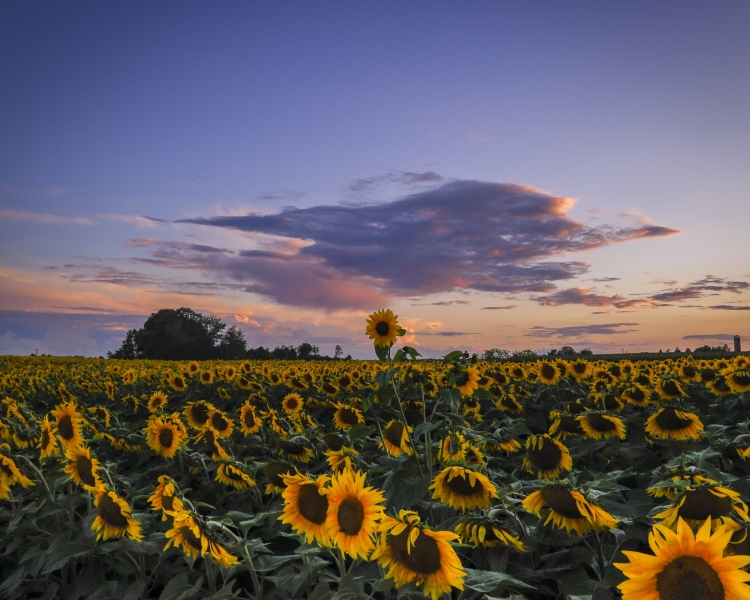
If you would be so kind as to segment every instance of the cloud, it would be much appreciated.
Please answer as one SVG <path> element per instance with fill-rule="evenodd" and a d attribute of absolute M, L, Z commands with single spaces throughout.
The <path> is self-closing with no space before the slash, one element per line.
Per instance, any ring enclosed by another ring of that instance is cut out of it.
<path fill-rule="evenodd" d="M 620 309 L 647 306 L 654 306 L 656 303 L 648 299 L 627 299 L 619 295 L 613 295 L 611 296 L 599 294 L 581 287 L 577 287 L 567 289 L 545 296 L 531 297 L 544 306 L 558 306 L 566 304 L 580 304 L 593 307 L 600 307 L 613 306 Z"/>
<path fill-rule="evenodd" d="M 245 324 L 254 327 L 261 327 L 260 323 L 246 315 L 238 315 L 236 313 L 233 317 L 236 322 Z"/>
<path fill-rule="evenodd" d="M 479 309 L 481 310 L 511 310 L 517 307 L 517 305 L 508 305 L 506 306 L 490 306 Z"/>
<path fill-rule="evenodd" d="M 447 306 L 464 305 L 468 305 L 472 303 L 470 301 L 460 300 L 454 300 L 450 301 L 442 301 L 430 303 L 424 303 L 420 304 L 416 303 L 412 304 L 412 306 Z"/>
<path fill-rule="evenodd" d="M 750 306 L 745 306 L 723 305 L 717 305 L 713 306 L 706 307 L 712 310 L 722 310 L 741 311 L 745 311 L 750 310 Z"/>
<path fill-rule="evenodd" d="M 465 332 L 447 331 L 442 332 L 419 332 L 418 335 L 427 335 L 447 337 L 454 337 L 468 335 L 477 335 L 477 332 Z"/>
<path fill-rule="evenodd" d="M 603 278 L 592 278 L 591 280 L 595 282 L 607 282 L 618 281 L 622 279 L 618 277 L 605 277 Z"/>
<path fill-rule="evenodd" d="M 19 211 L 11 209 L 0 208 L 0 219 L 12 221 L 21 221 L 57 225 L 93 225 L 92 219 L 81 217 L 63 217 L 47 213 L 40 213 L 25 211 Z"/>
<path fill-rule="evenodd" d="M 390 185 L 399 185 L 410 186 L 441 183 L 445 181 L 445 177 L 431 170 L 426 172 L 420 173 L 400 171 L 390 171 L 386 174 L 364 178 L 356 179 L 347 186 L 348 192 L 357 192 L 370 191 L 383 186 Z"/>
<path fill-rule="evenodd" d="M 688 335 L 683 337 L 682 339 L 687 340 L 691 339 L 704 340 L 733 340 L 735 335 L 729 334 L 696 334 L 694 335 Z"/>
<path fill-rule="evenodd" d="M 750 289 L 750 282 L 730 281 L 725 278 L 718 277 L 711 275 L 707 275 L 704 279 L 691 283 L 687 286 L 680 288 L 659 293 L 650 297 L 653 299 L 659 301 L 673 302 L 704 297 L 725 292 L 729 292 L 737 294 L 741 293 Z"/>
<path fill-rule="evenodd" d="M 138 227 L 150 228 L 154 228 L 162 223 L 166 223 L 165 220 L 147 216 L 137 215 L 107 214 L 101 216 L 102 219 L 117 221 L 135 225 Z"/>
<path fill-rule="evenodd" d="M 579 261 L 549 261 L 564 253 L 590 250 L 618 242 L 670 236 L 681 232 L 655 225 L 620 228 L 606 226 L 590 227 L 566 215 L 575 202 L 571 198 L 556 197 L 528 186 L 456 180 L 385 203 L 361 205 L 331 205 L 288 209 L 272 215 L 221 216 L 178 221 L 303 240 L 309 243 L 290 256 L 256 251 L 244 252 L 232 262 L 231 277 L 254 280 L 248 288 L 270 296 L 283 304 L 320 303 L 327 292 L 316 292 L 317 285 L 330 282 L 327 290 L 347 282 L 358 289 L 350 295 L 351 305 L 361 306 L 368 294 L 408 296 L 464 289 L 498 292 L 551 292 L 556 282 L 573 278 L 585 273 L 589 266 Z M 278 273 L 291 277 L 311 271 L 318 275 L 304 278 L 312 288 L 304 299 L 294 291 L 300 285 L 288 285 Z M 417 174 L 399 172 L 388 176 L 418 182 L 442 178 L 432 172 Z M 371 177 L 356 184 L 360 189 L 374 184 Z"/>
<path fill-rule="evenodd" d="M 639 325 L 636 323 L 611 323 L 609 324 L 596 324 L 576 326 L 570 326 L 554 328 L 549 327 L 537 326 L 532 327 L 528 333 L 524 334 L 525 337 L 550 337 L 569 338 L 593 335 L 614 335 L 638 331 L 635 329 L 623 329 Z"/>

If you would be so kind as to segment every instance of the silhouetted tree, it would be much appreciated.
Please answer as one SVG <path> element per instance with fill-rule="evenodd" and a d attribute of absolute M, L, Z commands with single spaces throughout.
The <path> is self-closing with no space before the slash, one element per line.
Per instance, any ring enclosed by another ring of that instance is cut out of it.
<path fill-rule="evenodd" d="M 137 358 L 137 350 L 135 338 L 137 333 L 137 329 L 130 329 L 127 333 L 124 341 L 119 349 L 113 353 L 108 351 L 106 355 L 110 358 L 125 359 L 133 359 Z"/>

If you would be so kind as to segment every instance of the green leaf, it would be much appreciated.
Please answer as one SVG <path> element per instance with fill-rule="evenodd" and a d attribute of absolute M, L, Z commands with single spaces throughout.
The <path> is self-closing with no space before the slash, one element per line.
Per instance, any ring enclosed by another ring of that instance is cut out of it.
<path fill-rule="evenodd" d="M 130 585 L 123 596 L 123 600 L 139 600 L 144 597 L 144 592 L 146 588 L 146 582 L 142 580 L 137 580 Z"/>
<path fill-rule="evenodd" d="M 443 358 L 443 364 L 448 364 L 453 363 L 460 359 L 463 355 L 463 351 L 458 350 L 451 352 L 444 357 Z"/>
<path fill-rule="evenodd" d="M 380 361 L 384 361 L 388 358 L 390 347 L 376 345 L 374 346 L 377 357 Z"/>
<path fill-rule="evenodd" d="M 197 581 L 194 585 L 189 585 L 187 574 L 183 571 L 167 583 L 159 597 L 159 600 L 186 600 L 199 592 L 202 587 L 203 582 L 203 578 L 199 577 Z"/>
<path fill-rule="evenodd" d="M 434 423 L 420 423 L 414 430 L 412 436 L 415 440 L 419 440 L 423 435 L 436 429 L 441 425 Z"/>
<path fill-rule="evenodd" d="M 7 597 L 20 585 L 23 580 L 27 570 L 22 566 L 17 569 L 4 580 L 0 587 L 0 594 Z"/>
<path fill-rule="evenodd" d="M 413 507 L 427 495 L 431 480 L 427 476 L 415 479 L 409 478 L 408 475 L 400 478 L 399 484 L 395 486 L 395 490 L 388 500 L 388 506 L 394 510 Z"/>
<path fill-rule="evenodd" d="M 471 569 L 466 569 L 467 576 L 464 582 L 464 586 L 475 591 L 483 593 L 491 593 L 499 588 L 503 589 L 510 587 L 520 589 L 533 590 L 535 588 L 505 573 L 500 573 L 488 571 L 483 571 Z"/>
<path fill-rule="evenodd" d="M 270 572 L 275 570 L 286 563 L 296 560 L 300 560 L 300 555 L 283 555 L 281 556 L 262 556 L 258 558 L 258 566 L 256 566 L 256 570 L 262 572 Z"/>
<path fill-rule="evenodd" d="M 359 423 L 350 428 L 349 433 L 349 437 L 352 442 L 358 441 L 372 434 L 375 430 L 363 423 Z"/>

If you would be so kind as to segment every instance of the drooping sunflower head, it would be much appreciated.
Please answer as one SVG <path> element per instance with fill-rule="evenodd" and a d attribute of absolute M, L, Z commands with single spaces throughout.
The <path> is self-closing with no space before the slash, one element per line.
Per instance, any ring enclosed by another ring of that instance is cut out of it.
<path fill-rule="evenodd" d="M 640 407 L 646 406 L 649 403 L 651 394 L 648 389 L 641 385 L 636 383 L 624 389 L 620 397 L 630 404 Z"/>
<path fill-rule="evenodd" d="M 153 510 L 162 510 L 162 520 L 164 521 L 171 517 L 170 513 L 179 513 L 183 508 L 183 503 L 177 494 L 176 486 L 173 480 L 165 474 L 158 478 L 159 484 L 148 500 Z"/>
<path fill-rule="evenodd" d="M 393 456 L 399 456 L 405 452 L 410 455 L 414 454 L 409 442 L 408 433 L 412 431 L 412 428 L 398 421 L 392 420 L 386 426 L 383 430 L 383 438 L 379 445 L 380 448 L 385 448 L 388 453 Z"/>
<path fill-rule="evenodd" d="M 86 490 L 91 491 L 101 485 L 101 480 L 98 473 L 100 467 L 100 463 L 96 458 L 92 457 L 89 449 L 81 446 L 66 451 L 65 455 L 68 463 L 63 470 L 69 474 L 69 478 Z"/>
<path fill-rule="evenodd" d="M 398 323 L 398 317 L 389 309 L 381 309 L 371 314 L 368 318 L 365 333 L 369 338 L 373 340 L 375 346 L 391 347 L 397 340 L 397 336 L 401 335 L 401 330 Z"/>
<path fill-rule="evenodd" d="M 190 512 L 183 510 L 175 514 L 173 522 L 173 526 L 165 535 L 168 541 L 163 550 L 165 550 L 172 546 L 181 548 L 186 555 L 195 560 L 207 553 L 209 548 L 209 538 L 195 518 Z"/>
<path fill-rule="evenodd" d="M 548 432 L 548 434 L 562 440 L 583 434 L 583 430 L 580 423 L 575 416 L 557 411 L 550 411 L 549 418 L 551 422 Z"/>
<path fill-rule="evenodd" d="M 105 486 L 101 486 L 96 490 L 94 502 L 97 508 L 97 516 L 92 524 L 91 529 L 97 533 L 97 540 L 107 540 L 111 538 L 127 537 L 137 541 L 141 540 L 142 536 L 140 523 L 132 519 L 131 510 L 126 501 L 118 496 L 114 491 L 109 491 Z"/>
<path fill-rule="evenodd" d="M 526 547 L 520 540 L 518 536 L 514 535 L 504 528 L 504 524 L 488 518 L 482 515 L 475 516 L 469 515 L 457 524 L 454 531 L 460 538 L 463 543 L 470 544 L 476 547 L 479 546 L 487 547 L 504 546 L 512 547 L 516 552 L 526 552 Z"/>
<path fill-rule="evenodd" d="M 45 417 L 41 424 L 41 434 L 38 446 L 40 450 L 40 458 L 42 459 L 47 458 L 57 453 L 59 449 L 59 444 L 56 435 L 56 429 L 49 421 L 48 416 Z"/>
<path fill-rule="evenodd" d="M 687 395 L 678 380 L 671 376 L 667 375 L 659 377 L 659 378 L 656 384 L 656 390 L 662 398 L 671 400 L 676 398 L 683 397 Z"/>
<path fill-rule="evenodd" d="M 557 529 L 564 529 L 569 533 L 574 531 L 582 536 L 592 531 L 597 531 L 607 528 L 615 528 L 618 522 L 616 518 L 588 500 L 581 492 L 562 484 L 546 484 L 545 486 L 529 495 L 523 502 L 522 507 L 529 512 L 543 518 L 543 509 L 550 510 L 544 524 L 552 523 Z"/>
<path fill-rule="evenodd" d="M 450 432 L 442 441 L 438 453 L 437 458 L 440 462 L 445 463 L 456 462 L 463 461 L 466 457 L 466 452 L 469 445 L 464 436 L 459 432 Z"/>
<path fill-rule="evenodd" d="M 314 540 L 321 546 L 330 547 L 331 543 L 326 524 L 329 507 L 327 484 L 331 481 L 329 475 L 321 475 L 316 479 L 312 479 L 305 475 L 284 475 L 284 482 L 286 486 L 282 494 L 284 501 L 284 510 L 279 519 L 282 523 L 289 524 L 295 532 L 305 536 L 309 545 Z"/>
<path fill-rule="evenodd" d="M 217 469 L 216 480 L 220 482 L 233 487 L 238 490 L 245 490 L 256 486 L 256 483 L 252 477 L 237 466 L 227 462 L 222 462 Z"/>
<path fill-rule="evenodd" d="M 497 498 L 497 489 L 486 476 L 477 471 L 456 465 L 444 468 L 434 479 L 429 489 L 433 491 L 432 499 L 437 499 L 442 503 L 463 511 L 475 509 L 485 509 L 490 507 L 492 503 L 492 498 Z"/>
<path fill-rule="evenodd" d="M 355 559 L 359 557 L 366 560 L 375 546 L 373 538 L 377 525 L 381 518 L 384 509 L 383 504 L 385 500 L 383 493 L 375 488 L 365 486 L 365 474 L 346 469 L 333 476 L 328 493 L 328 508 L 326 524 L 327 533 L 333 545 L 339 548 L 346 554 Z"/>
<path fill-rule="evenodd" d="M 580 422 L 586 438 L 595 439 L 608 439 L 614 437 L 625 439 L 626 435 L 626 428 L 624 422 L 619 418 L 613 415 L 600 411 L 591 411 L 576 417 Z"/>
<path fill-rule="evenodd" d="M 693 413 L 679 410 L 671 406 L 667 406 L 660 409 L 646 420 L 646 432 L 650 435 L 659 439 L 671 439 L 683 441 L 690 439 L 695 440 L 700 438 L 704 427 L 698 416 Z"/>
<path fill-rule="evenodd" d="M 453 587 L 463 591 L 463 580 L 466 575 L 460 560 L 450 542 L 458 539 L 457 534 L 447 531 L 432 531 L 420 522 L 418 514 L 409 511 L 401 511 L 397 519 L 385 515 L 379 527 L 381 537 L 372 558 L 377 560 L 382 567 L 387 569 L 386 579 L 393 579 L 397 589 L 412 582 L 422 587 L 423 594 L 430 596 L 434 600 L 438 600 L 443 594 L 450 593 Z"/>
<path fill-rule="evenodd" d="M 266 477 L 267 485 L 265 489 L 265 494 L 278 493 L 282 494 L 286 486 L 284 476 L 296 473 L 296 468 L 288 463 L 280 462 L 271 462 L 266 469 Z"/>
<path fill-rule="evenodd" d="M 750 520 L 748 513 L 748 507 L 738 493 L 709 480 L 704 480 L 708 483 L 702 482 L 677 490 L 670 507 L 653 517 L 661 521 L 661 525 L 673 529 L 677 526 L 679 519 L 684 519 L 689 525 L 698 525 L 703 523 L 706 519 L 710 519 L 715 527 L 723 524 L 722 519 L 734 514 L 746 521 Z"/>
<path fill-rule="evenodd" d="M 262 423 L 261 419 L 256 415 L 254 406 L 248 400 L 242 405 L 240 416 L 241 428 L 245 436 L 257 433 L 260 430 Z"/>
<path fill-rule="evenodd" d="M 555 479 L 561 472 L 572 470 L 572 459 L 566 446 L 557 440 L 551 438 L 548 434 L 542 435 L 531 435 L 526 442 L 527 453 L 523 462 L 526 470 L 540 478 Z"/>
<path fill-rule="evenodd" d="M 734 532 L 728 528 L 719 528 L 712 535 L 710 519 L 705 521 L 695 535 L 688 524 L 680 519 L 676 526 L 676 532 L 656 524 L 649 536 L 649 542 L 653 555 L 630 551 L 623 551 L 629 563 L 613 563 L 628 579 L 618 585 L 623 595 L 623 600 L 682 600 L 689 599 L 712 600 L 740 600 L 750 597 L 750 587 L 746 583 L 750 578 L 750 574 L 741 569 L 750 562 L 750 556 L 725 556 L 725 551 Z"/>

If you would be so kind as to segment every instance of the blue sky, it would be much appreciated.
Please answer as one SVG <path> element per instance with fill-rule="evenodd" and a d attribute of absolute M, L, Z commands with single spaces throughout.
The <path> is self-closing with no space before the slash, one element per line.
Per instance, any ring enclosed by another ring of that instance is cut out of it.
<path fill-rule="evenodd" d="M 120 5 L 7 2 L 0 6 L 0 140 L 0 353 L 104 354 L 131 327 L 157 308 L 187 305 L 241 324 L 251 345 L 313 342 L 329 353 L 337 342 L 357 357 L 371 356 L 362 333 L 366 314 L 385 305 L 394 308 L 410 332 L 409 341 L 432 357 L 452 348 L 546 349 L 565 344 L 608 351 L 694 346 L 697 334 L 713 344 L 734 334 L 748 335 L 750 131 L 750 6 L 743 2 L 579 3 L 418 2 L 132 3 Z M 534 215 L 518 221 L 508 202 L 522 202 Z M 435 202 L 452 190 L 450 209 L 435 216 Z"/>

